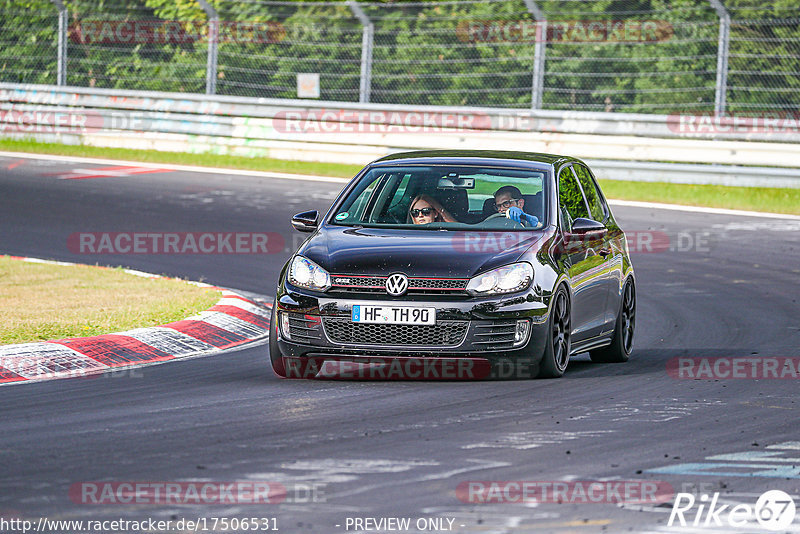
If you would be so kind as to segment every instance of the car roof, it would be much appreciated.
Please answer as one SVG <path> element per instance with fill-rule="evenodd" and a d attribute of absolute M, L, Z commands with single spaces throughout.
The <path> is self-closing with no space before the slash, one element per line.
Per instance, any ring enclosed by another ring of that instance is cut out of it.
<path fill-rule="evenodd" d="M 507 166 L 542 169 L 544 167 L 548 168 L 560 162 L 573 161 L 580 161 L 575 158 L 551 154 L 514 151 L 465 150 L 429 150 L 425 151 L 419 151 L 395 153 L 373 161 L 371 165 L 385 164 L 398 165 L 418 165 L 422 164 L 443 165 L 482 165 Z"/>

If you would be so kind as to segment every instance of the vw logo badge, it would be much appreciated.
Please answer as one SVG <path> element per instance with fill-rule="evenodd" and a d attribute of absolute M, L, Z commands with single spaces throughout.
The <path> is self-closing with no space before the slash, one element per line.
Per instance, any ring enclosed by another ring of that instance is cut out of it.
<path fill-rule="evenodd" d="M 386 282 L 386 290 L 389 295 L 398 296 L 404 295 L 408 288 L 408 279 L 406 275 L 400 273 L 396 273 L 389 276 Z"/>

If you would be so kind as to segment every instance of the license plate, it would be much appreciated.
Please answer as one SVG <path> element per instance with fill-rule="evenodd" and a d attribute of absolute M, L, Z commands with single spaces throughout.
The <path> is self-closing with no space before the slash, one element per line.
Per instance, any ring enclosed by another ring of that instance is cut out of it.
<path fill-rule="evenodd" d="M 352 312 L 352 322 L 367 323 L 392 324 L 431 325 L 436 323 L 435 315 L 436 309 L 432 307 L 411 307 L 389 306 L 359 305 L 353 305 Z"/>

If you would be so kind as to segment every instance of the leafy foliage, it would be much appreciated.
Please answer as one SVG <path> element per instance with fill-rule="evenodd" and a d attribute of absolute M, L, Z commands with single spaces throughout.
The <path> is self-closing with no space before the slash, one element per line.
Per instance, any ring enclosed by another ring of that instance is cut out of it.
<path fill-rule="evenodd" d="M 537 0 L 550 30 L 544 34 L 522 0 L 500 0 L 489 2 L 374 2 L 360 4 L 374 26 L 370 101 L 388 103 L 530 108 L 537 41 L 547 38 L 543 106 L 547 109 L 660 113 L 714 111 L 720 18 L 707 0 Z M 297 73 L 319 73 L 322 100 L 358 101 L 362 64 L 363 25 L 345 3 L 210 0 L 220 17 L 216 79 L 217 93 L 255 97 L 297 98 Z M 68 85 L 204 93 L 209 49 L 208 16 L 196 0 L 66 0 L 71 28 L 68 46 Z M 729 112 L 800 109 L 800 7 L 795 0 L 723 0 L 730 15 L 730 53 L 726 96 Z M 0 0 L 0 81 L 20 83 L 56 83 L 58 10 L 48 0 Z M 183 39 L 84 40 L 76 27 L 99 21 L 114 29 L 121 24 L 137 22 L 160 28 L 179 22 Z"/>

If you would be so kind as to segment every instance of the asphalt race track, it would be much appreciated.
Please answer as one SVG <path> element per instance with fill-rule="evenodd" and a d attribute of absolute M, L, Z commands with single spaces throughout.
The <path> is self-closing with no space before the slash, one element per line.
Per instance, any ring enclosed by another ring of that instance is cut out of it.
<path fill-rule="evenodd" d="M 592 364 L 586 354 L 575 357 L 563 379 L 483 382 L 415 382 L 278 380 L 269 367 L 266 346 L 84 379 L 74 379 L 0 387 L 0 518 L 68 520 L 239 518 L 275 518 L 281 533 L 389 532 L 354 519 L 411 518 L 410 532 L 731 532 L 731 525 L 692 524 L 702 497 L 718 494 L 718 503 L 753 505 L 766 490 L 784 490 L 800 505 L 800 407 L 797 379 L 689 379 L 670 376 L 667 362 L 676 357 L 800 358 L 800 221 L 622 207 L 613 210 L 626 232 L 644 232 L 663 245 L 650 252 L 632 251 L 637 276 L 638 316 L 634 356 L 628 364 Z M 171 171 L 76 179 L 104 166 L 0 157 L 0 253 L 130 267 L 272 296 L 279 270 L 303 235 L 291 229 L 289 216 L 305 209 L 327 209 L 341 184 Z M 470 502 L 456 488 L 469 481 L 521 481 L 556 482 L 615 481 L 666 483 L 672 492 L 694 493 L 698 503 L 686 513 L 687 527 L 668 526 L 673 497 L 663 504 L 561 502 Z M 271 254 L 90 254 L 69 245 L 71 235 L 83 232 L 278 232 L 286 243 Z M 270 504 L 91 503 L 74 490 L 89 482 L 266 482 L 287 488 L 285 502 Z M 770 532 L 753 519 L 741 532 Z M 800 517 L 782 531 L 800 532 Z M 415 526 L 418 519 L 435 519 L 424 530 Z"/>

